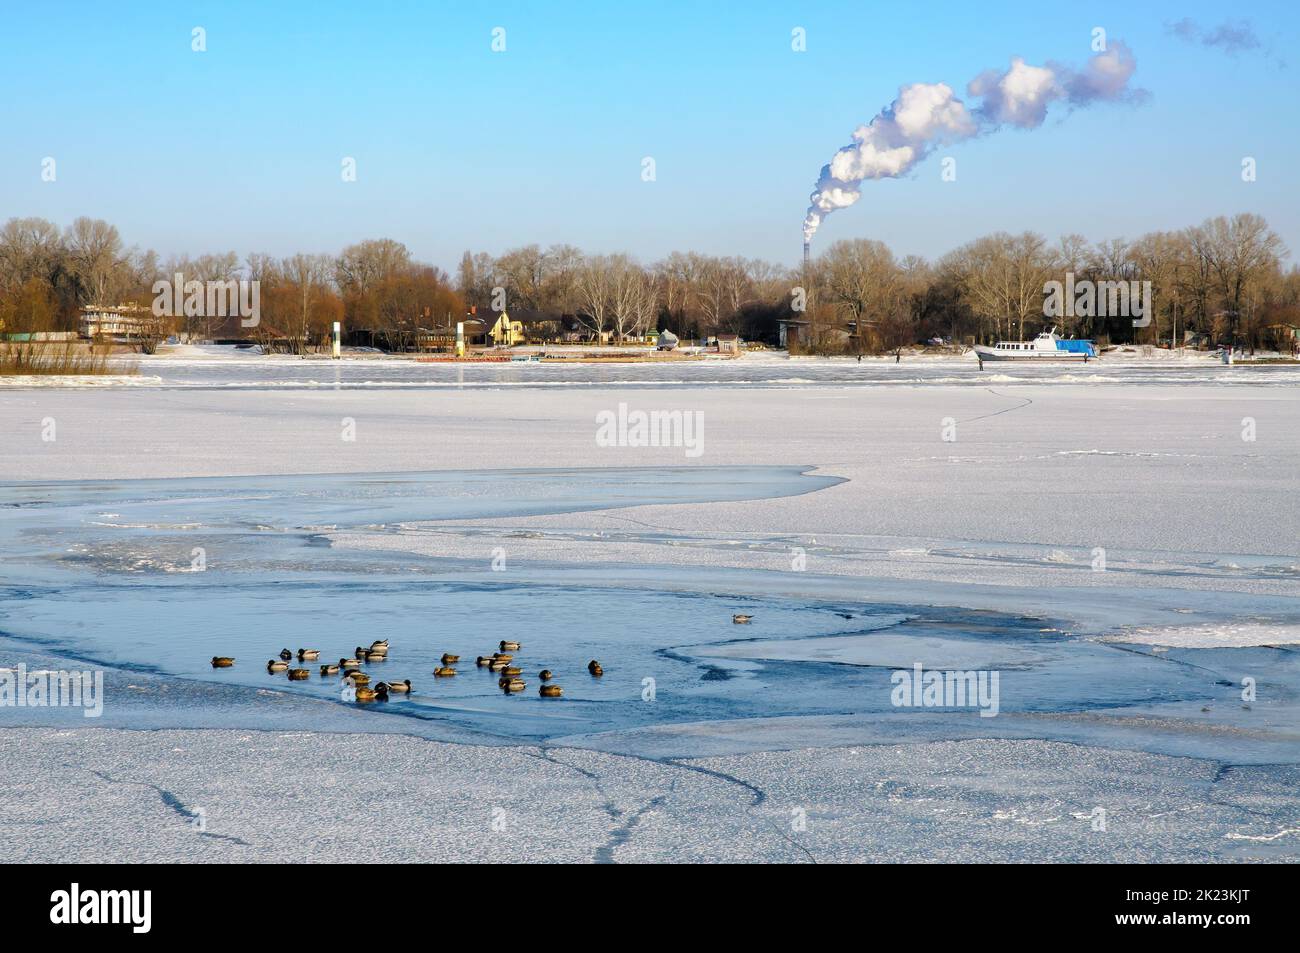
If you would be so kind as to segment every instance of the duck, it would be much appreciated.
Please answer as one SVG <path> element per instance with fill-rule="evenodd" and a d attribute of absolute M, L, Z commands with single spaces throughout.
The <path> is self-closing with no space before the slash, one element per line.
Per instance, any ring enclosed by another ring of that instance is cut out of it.
<path fill-rule="evenodd" d="M 499 643 L 500 652 L 508 652 L 519 651 L 522 647 L 522 643 L 515 641 L 508 641 L 504 640 Z"/>
<path fill-rule="evenodd" d="M 322 677 L 326 677 L 338 674 L 340 670 L 340 666 L 336 664 L 326 664 L 320 666 L 320 674 Z"/>
<path fill-rule="evenodd" d="M 563 691 L 561 686 L 552 684 L 545 684 L 540 686 L 538 694 L 542 697 L 562 697 Z"/>
<path fill-rule="evenodd" d="M 267 670 L 272 673 L 285 671 L 289 668 L 288 663 L 283 661 L 273 659 L 268 661 L 267 666 Z"/>
<path fill-rule="evenodd" d="M 385 639 L 383 640 L 377 640 L 373 642 L 370 648 L 373 651 L 383 653 L 387 653 L 389 646 L 389 640 Z"/>
<path fill-rule="evenodd" d="M 361 662 L 356 659 L 341 658 L 338 663 L 340 668 L 344 670 L 355 670 L 361 668 Z"/>
<path fill-rule="evenodd" d="M 500 672 L 510 664 L 507 660 L 501 660 L 493 659 L 488 666 L 492 672 Z"/>
<path fill-rule="evenodd" d="M 408 694 L 412 692 L 412 686 L 409 678 L 401 682 L 386 682 L 379 684 L 391 693 Z"/>
<path fill-rule="evenodd" d="M 358 671 L 349 671 L 342 677 L 351 681 L 353 685 L 362 686 L 370 685 L 371 677 L 368 675 Z"/>
<path fill-rule="evenodd" d="M 232 667 L 235 661 L 234 657 L 229 657 L 213 656 L 211 662 L 213 668 Z"/>
<path fill-rule="evenodd" d="M 507 666 L 502 671 L 502 675 L 508 677 L 516 677 L 522 675 L 522 668 L 515 666 Z"/>
<path fill-rule="evenodd" d="M 589 662 L 588 667 L 589 673 L 593 676 L 598 677 L 603 675 L 603 668 L 598 661 L 593 659 Z"/>
<path fill-rule="evenodd" d="M 310 671 L 305 668 L 290 668 L 287 674 L 289 680 L 307 680 L 310 675 Z"/>
<path fill-rule="evenodd" d="M 547 669 L 544 669 L 539 672 L 538 678 L 544 682 L 549 681 L 553 678 L 553 674 L 551 670 Z"/>
<path fill-rule="evenodd" d="M 499 685 L 504 691 L 509 693 L 520 692 L 524 690 L 526 686 L 525 682 L 522 678 L 514 677 L 512 678 L 503 678 L 499 680 Z"/>
<path fill-rule="evenodd" d="M 456 664 L 460 661 L 460 656 L 455 654 L 445 653 L 441 657 L 441 661 L 444 666 Z"/>
<path fill-rule="evenodd" d="M 454 668 L 447 666 L 435 668 L 433 674 L 438 678 L 456 676 L 456 671 Z"/>
<path fill-rule="evenodd" d="M 752 615 L 744 614 L 733 614 L 733 624 L 747 624 L 751 622 L 753 617 Z"/>
<path fill-rule="evenodd" d="M 358 660 L 363 661 L 368 661 L 369 657 L 369 650 L 358 646 L 355 650 L 354 657 Z"/>
<path fill-rule="evenodd" d="M 298 661 L 315 661 L 319 659 L 320 651 L 315 649 L 308 649 L 300 648 L 297 653 Z"/>
<path fill-rule="evenodd" d="M 281 660 L 288 661 L 293 658 L 293 654 L 288 648 L 284 648 L 279 654 L 279 657 Z"/>
<path fill-rule="evenodd" d="M 369 703 L 376 701 L 384 702 L 388 701 L 388 691 L 381 685 L 372 690 L 366 687 L 358 687 L 355 691 L 355 701 L 362 704 Z"/>

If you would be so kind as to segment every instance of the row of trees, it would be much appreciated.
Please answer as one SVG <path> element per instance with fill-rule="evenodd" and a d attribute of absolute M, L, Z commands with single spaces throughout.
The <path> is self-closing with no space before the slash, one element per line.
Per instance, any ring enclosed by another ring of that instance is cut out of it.
<path fill-rule="evenodd" d="M 458 288 L 468 303 L 489 308 L 494 288 L 505 289 L 509 306 L 577 315 L 582 324 L 624 337 L 658 325 L 692 337 L 731 331 L 753 340 L 775 340 L 780 320 L 806 319 L 813 350 L 887 350 L 936 337 L 968 342 L 1031 336 L 1045 324 L 1056 324 L 1061 333 L 1107 341 L 1154 343 L 1184 340 L 1184 332 L 1199 332 L 1214 340 L 1238 339 L 1252 346 L 1279 346 L 1288 326 L 1300 325 L 1300 270 L 1282 267 L 1288 250 L 1262 217 L 1246 213 L 1183 229 L 1091 244 L 1074 234 L 1052 243 L 1039 233 L 997 233 L 971 241 L 932 263 L 915 256 L 899 258 L 882 242 L 865 239 L 844 240 L 831 245 L 805 268 L 787 269 L 760 260 L 676 252 L 651 266 L 641 266 L 625 255 L 585 256 L 573 246 L 525 246 L 496 257 L 466 252 L 459 267 Z M 1065 314 L 1045 317 L 1043 288 L 1048 281 L 1064 282 L 1068 272 L 1077 281 L 1151 281 L 1151 322 L 1135 329 L 1130 315 Z"/>
<path fill-rule="evenodd" d="M 941 281 L 951 281 L 965 304 L 980 322 L 974 333 L 986 336 L 1006 336 L 1031 329 L 1044 322 L 1044 283 L 1072 273 L 1077 281 L 1149 281 L 1153 298 L 1150 325 L 1135 330 L 1128 316 L 1062 315 L 1049 319 L 1078 336 L 1154 343 L 1182 336 L 1183 330 L 1201 332 L 1217 340 L 1240 339 L 1259 346 L 1270 327 L 1300 323 L 1300 275 L 1294 267 L 1284 271 L 1285 246 L 1260 215 L 1242 214 L 1231 218 L 1219 217 L 1182 230 L 1147 233 L 1134 240 L 1114 239 L 1091 245 L 1079 235 L 1067 235 L 1053 245 L 1031 231 L 1018 235 L 997 234 L 973 241 L 941 259 L 934 273 Z"/>
<path fill-rule="evenodd" d="M 768 310 L 767 323 L 774 326 L 775 315 L 791 313 L 793 287 L 799 282 L 799 275 L 762 260 L 674 252 L 656 265 L 645 267 L 626 254 L 587 255 L 570 245 L 539 246 L 530 244 L 495 257 L 465 252 L 458 271 L 458 288 L 467 303 L 481 310 L 492 308 L 497 289 L 504 289 L 508 308 L 572 315 L 588 332 L 608 332 L 615 340 L 642 335 L 646 331 L 664 327 L 694 337 L 721 332 L 745 333 L 754 322 L 753 309 Z"/>
<path fill-rule="evenodd" d="M 80 217 L 66 229 L 40 218 L 14 218 L 0 228 L 0 329 L 6 332 L 77 331 L 80 309 L 87 305 L 130 305 L 151 308 L 155 281 L 172 281 L 178 273 L 186 281 L 258 281 L 260 324 L 240 332 L 269 344 L 274 340 L 298 349 L 327 341 L 335 320 L 372 330 L 383 339 L 396 342 L 433 323 L 445 324 L 465 308 L 444 271 L 415 262 L 405 246 L 392 240 L 365 241 L 349 247 L 339 255 L 299 254 L 281 258 L 255 252 L 242 260 L 235 252 L 176 257 L 162 261 L 155 252 L 125 247 L 116 228 L 107 222 Z M 177 317 L 170 329 L 199 340 L 232 330 L 224 315 L 203 314 Z"/>
<path fill-rule="evenodd" d="M 498 256 L 465 252 L 454 280 L 438 268 L 415 261 L 406 246 L 390 239 L 362 241 L 335 255 L 212 254 L 161 260 L 154 252 L 125 247 L 115 226 L 83 217 L 64 229 L 40 218 L 12 219 L 0 229 L 0 325 L 5 331 L 76 330 L 79 309 L 86 304 L 151 303 L 153 283 L 181 272 L 186 280 L 257 280 L 260 287 L 261 323 L 250 335 L 306 347 L 327 340 L 333 321 L 371 332 L 386 346 L 403 347 L 422 329 L 447 326 L 473 307 L 487 319 L 496 308 L 569 316 L 577 327 L 621 340 L 663 327 L 690 338 L 731 331 L 752 340 L 776 340 L 781 320 L 807 321 L 804 340 L 818 350 L 888 350 L 935 337 L 967 342 L 1031 335 L 1044 323 L 1056 323 L 1063 333 L 1102 340 L 1156 342 L 1182 338 L 1184 331 L 1201 332 L 1217 340 L 1239 339 L 1252 346 L 1276 346 L 1280 327 L 1300 324 L 1300 272 L 1282 267 L 1288 250 L 1260 216 L 1243 214 L 1183 229 L 1091 244 L 1074 234 L 1053 242 L 1034 232 L 989 235 L 965 244 L 932 263 L 912 255 L 900 259 L 882 242 L 858 238 L 831 244 L 806 267 L 788 269 L 760 260 L 676 252 L 648 266 L 625 254 L 589 255 L 570 245 L 519 247 Z M 1127 316 L 1068 315 L 1044 318 L 1044 285 L 1068 273 L 1083 281 L 1150 281 L 1155 304 L 1149 326 L 1135 329 Z M 176 330 L 211 338 L 221 321 L 218 316 L 181 318 Z"/>

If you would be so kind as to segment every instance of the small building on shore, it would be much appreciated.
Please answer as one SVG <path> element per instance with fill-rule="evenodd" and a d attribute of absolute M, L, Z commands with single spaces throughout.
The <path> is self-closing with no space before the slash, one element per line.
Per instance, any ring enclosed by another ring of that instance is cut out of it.
<path fill-rule="evenodd" d="M 734 333 L 720 333 L 716 335 L 716 346 L 718 353 L 723 354 L 738 355 L 741 350 L 741 340 L 739 335 Z"/>
<path fill-rule="evenodd" d="M 416 349 L 422 351 L 454 351 L 457 338 L 457 324 L 461 325 L 465 347 L 480 347 L 485 346 L 488 332 L 486 324 L 482 319 L 467 316 L 459 322 L 450 322 L 445 325 L 420 330 L 416 339 Z"/>
<path fill-rule="evenodd" d="M 501 311 L 487 333 L 488 338 L 495 347 L 510 347 L 525 342 L 524 327 L 522 321 L 513 320 L 507 311 Z"/>
<path fill-rule="evenodd" d="M 560 343 L 570 340 L 581 331 L 581 326 L 574 316 L 529 309 L 517 309 L 512 312 L 501 311 L 488 332 L 488 337 L 495 346 L 512 346 L 520 344 L 543 344 Z"/>
<path fill-rule="evenodd" d="M 778 345 L 782 348 L 788 348 L 792 343 L 797 344 L 805 343 L 810 325 L 809 319 L 801 318 L 783 318 L 777 320 L 778 330 Z"/>
<path fill-rule="evenodd" d="M 82 338 L 119 343 L 128 343 L 158 336 L 163 328 L 164 321 L 153 314 L 151 309 L 143 306 L 119 304 L 115 306 L 91 305 L 82 307 L 79 322 L 79 333 Z"/>

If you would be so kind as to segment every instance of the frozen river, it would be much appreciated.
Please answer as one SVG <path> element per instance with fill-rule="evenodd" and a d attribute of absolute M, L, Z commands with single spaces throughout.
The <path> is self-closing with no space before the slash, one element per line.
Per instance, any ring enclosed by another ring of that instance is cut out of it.
<path fill-rule="evenodd" d="M 427 834 L 429 802 L 468 834 L 458 843 L 419 840 L 421 857 L 471 856 L 483 797 L 532 817 L 520 843 L 542 851 L 550 832 L 584 828 L 574 856 L 661 856 L 668 843 L 709 857 L 786 858 L 789 809 L 804 803 L 818 819 L 804 846 L 826 857 L 886 859 L 923 829 L 1006 859 L 1295 859 L 1300 817 L 1293 779 L 1300 756 L 1300 526 L 1294 501 L 1300 410 L 1293 368 L 1123 364 L 985 372 L 953 362 L 787 361 L 778 358 L 653 366 L 446 366 L 387 361 L 161 360 L 131 379 L 0 386 L 0 666 L 106 671 L 103 718 L 52 708 L 3 708 L 0 748 L 69 751 L 41 776 L 0 785 L 0 831 L 59 816 L 90 825 L 83 856 L 176 858 L 195 848 L 182 805 L 203 804 L 221 836 L 202 848 L 223 859 L 332 856 L 328 841 L 289 845 L 276 835 L 302 791 L 348 791 L 368 839 Z M 368 666 L 374 680 L 413 680 L 414 695 L 362 709 L 328 676 L 292 682 L 265 669 L 280 649 L 317 648 L 331 662 L 380 637 L 392 640 L 390 660 Z M 596 420 L 619 405 L 703 414 L 703 451 L 601 445 Z M 997 693 L 973 704 L 899 704 L 897 676 L 922 671 L 997 676 Z M 507 696 L 472 659 L 516 639 L 528 690 Z M 538 698 L 536 672 L 554 670 L 564 698 Z M 1102 807 L 1115 818 L 1115 837 L 1098 839 L 1089 819 Z M 462 656 L 453 678 L 431 674 L 444 651 Z M 644 839 L 619 833 L 629 816 L 642 818 Z M 319 806 L 321 830 L 340 822 L 329 801 Z M 384 791 L 388 807 L 371 815 L 370 791 Z M 234 668 L 213 670 L 212 655 L 234 655 Z"/>

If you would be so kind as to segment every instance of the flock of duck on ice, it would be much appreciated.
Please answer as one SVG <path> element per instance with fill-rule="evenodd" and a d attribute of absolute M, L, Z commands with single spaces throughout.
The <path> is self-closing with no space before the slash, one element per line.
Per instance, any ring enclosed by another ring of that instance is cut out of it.
<path fill-rule="evenodd" d="M 353 700 L 360 704 L 388 701 L 390 694 L 409 694 L 413 691 L 411 679 L 382 681 L 371 687 L 371 677 L 361 670 L 363 665 L 388 660 L 389 639 L 373 641 L 369 648 L 357 646 L 353 658 L 341 657 L 337 664 L 326 663 L 319 666 L 319 677 L 326 678 L 341 674 Z M 490 655 L 477 657 L 476 666 L 499 674 L 498 687 L 508 695 L 526 690 L 522 667 L 516 664 L 514 653 L 522 650 L 522 642 L 501 640 L 497 651 Z M 286 673 L 288 680 L 303 681 L 310 679 L 310 669 L 303 667 L 290 667 L 295 654 L 285 647 L 277 658 L 267 661 L 267 672 L 273 674 Z M 549 669 L 541 669 L 537 675 L 540 681 L 539 696 L 550 698 L 563 697 L 563 687 L 553 683 L 554 673 Z M 444 653 L 432 674 L 437 678 L 454 677 L 457 673 L 455 666 L 460 662 L 460 654 Z M 318 661 L 322 652 L 318 649 L 300 648 L 297 653 L 298 663 Z M 237 659 L 227 656 L 212 656 L 212 668 L 231 668 Z M 605 673 L 600 663 L 593 658 L 586 666 L 591 677 L 601 677 Z M 732 616 L 734 624 L 748 624 L 753 616 L 738 614 Z"/>

